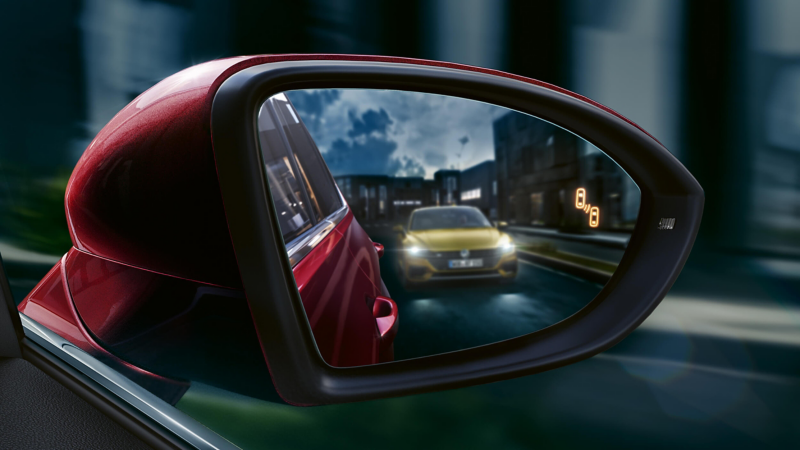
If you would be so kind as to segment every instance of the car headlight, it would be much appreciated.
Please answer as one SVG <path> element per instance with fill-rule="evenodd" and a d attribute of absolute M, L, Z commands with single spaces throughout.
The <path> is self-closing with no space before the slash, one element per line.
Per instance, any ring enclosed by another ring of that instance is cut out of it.
<path fill-rule="evenodd" d="M 417 256 L 421 255 L 424 251 L 424 249 L 420 247 L 416 246 L 413 246 L 408 249 L 409 254 L 414 255 L 412 256 Z"/>
<path fill-rule="evenodd" d="M 510 242 L 505 242 L 501 247 L 502 252 L 503 254 L 507 254 L 513 252 L 515 248 L 514 244 Z"/>

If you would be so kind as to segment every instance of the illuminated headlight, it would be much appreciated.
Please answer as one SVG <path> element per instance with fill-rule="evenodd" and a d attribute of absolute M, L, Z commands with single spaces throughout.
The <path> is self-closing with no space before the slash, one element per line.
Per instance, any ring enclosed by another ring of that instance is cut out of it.
<path fill-rule="evenodd" d="M 503 254 L 505 254 L 510 253 L 514 251 L 515 247 L 512 242 L 505 242 L 501 247 Z"/>
<path fill-rule="evenodd" d="M 422 248 L 415 246 L 413 246 L 409 248 L 408 251 L 410 254 L 415 256 L 420 255 L 422 254 L 424 250 Z"/>

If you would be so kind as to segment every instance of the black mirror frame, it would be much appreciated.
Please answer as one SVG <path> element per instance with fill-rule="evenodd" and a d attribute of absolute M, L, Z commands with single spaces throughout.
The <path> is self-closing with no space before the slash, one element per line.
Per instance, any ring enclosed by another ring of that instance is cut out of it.
<path fill-rule="evenodd" d="M 699 228 L 704 200 L 703 190 L 689 172 L 660 143 L 631 122 L 594 103 L 531 80 L 527 82 L 511 74 L 486 74 L 484 69 L 463 67 L 459 69 L 418 64 L 340 60 L 306 60 L 269 63 L 242 69 L 223 82 L 214 97 L 211 113 L 211 127 L 218 174 L 231 236 L 243 284 L 275 388 L 286 402 L 300 406 L 342 403 L 422 393 L 493 382 L 545 371 L 583 360 L 615 345 L 642 323 L 668 292 L 686 261 Z M 340 368 L 329 366 L 319 354 L 293 276 L 266 180 L 257 137 L 256 111 L 267 97 L 289 90 L 314 88 L 394 89 L 441 94 L 487 102 L 536 116 L 576 133 L 606 153 L 628 173 L 641 190 L 641 204 L 637 224 L 621 262 L 608 283 L 589 304 L 573 316 L 547 328 L 509 340 L 445 354 L 368 366 Z M 661 218 L 675 218 L 673 229 L 660 229 Z"/>

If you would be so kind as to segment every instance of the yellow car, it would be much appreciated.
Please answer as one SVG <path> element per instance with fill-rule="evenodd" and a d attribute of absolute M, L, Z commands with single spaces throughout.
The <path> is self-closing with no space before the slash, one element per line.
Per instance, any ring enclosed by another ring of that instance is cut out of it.
<path fill-rule="evenodd" d="M 501 280 L 511 280 L 516 276 L 518 264 L 515 247 L 510 236 L 494 227 L 479 209 L 466 206 L 447 206 L 422 208 L 414 210 L 409 219 L 407 230 L 401 226 L 395 228 L 401 232 L 398 266 L 402 282 L 407 285 L 436 280 L 494 278 Z"/>

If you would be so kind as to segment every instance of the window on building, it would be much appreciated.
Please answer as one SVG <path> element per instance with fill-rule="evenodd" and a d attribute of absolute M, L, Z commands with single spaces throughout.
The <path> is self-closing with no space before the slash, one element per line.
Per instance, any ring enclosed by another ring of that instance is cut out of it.
<path fill-rule="evenodd" d="M 543 192 L 538 192 L 530 194 L 531 220 L 531 225 L 542 225 L 546 222 L 544 221 L 543 206 Z"/>
<path fill-rule="evenodd" d="M 481 198 L 481 188 L 479 187 L 477 188 L 465 191 L 464 190 L 461 194 L 461 200 L 464 201 L 473 200 L 477 200 Z"/>
<path fill-rule="evenodd" d="M 386 203 L 387 197 L 387 189 L 385 185 L 380 185 L 379 188 L 379 213 L 381 214 L 385 214 Z"/>

